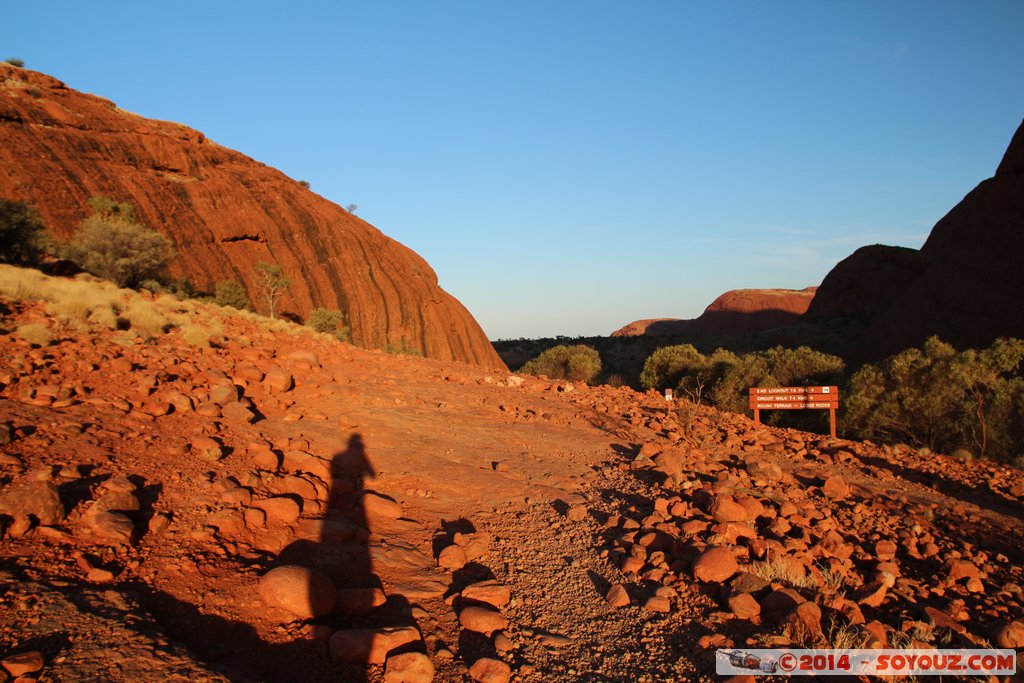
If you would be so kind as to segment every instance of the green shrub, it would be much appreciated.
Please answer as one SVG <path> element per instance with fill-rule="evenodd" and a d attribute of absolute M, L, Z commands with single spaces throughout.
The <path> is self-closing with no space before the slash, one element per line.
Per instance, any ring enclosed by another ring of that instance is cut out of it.
<path fill-rule="evenodd" d="M 739 413 L 747 413 L 749 404 L 749 388 L 759 386 L 795 386 L 839 383 L 844 364 L 840 358 L 821 353 L 807 347 L 792 349 L 777 347 L 771 350 L 738 355 L 723 349 L 718 349 L 710 356 L 703 355 L 691 344 L 658 348 L 646 361 L 640 379 L 644 388 L 661 390 L 671 388 L 699 403 L 706 397 L 718 408 Z"/>
<path fill-rule="evenodd" d="M 214 303 L 223 306 L 229 306 L 241 310 L 246 310 L 251 309 L 251 304 L 245 286 L 236 280 L 222 280 L 215 283 L 214 298 Z"/>
<path fill-rule="evenodd" d="M 707 366 L 707 358 L 700 353 L 695 347 L 689 344 L 678 345 L 659 348 L 647 358 L 640 376 L 641 385 L 645 388 L 661 390 L 676 387 L 684 375 L 696 371 Z"/>
<path fill-rule="evenodd" d="M 22 59 L 12 57 L 5 60 L 5 63 L 20 68 L 24 67 L 25 63 Z"/>
<path fill-rule="evenodd" d="M 24 203 L 0 199 L 0 261 L 16 265 L 34 265 L 38 264 L 46 248 L 47 236 L 38 214 L 35 209 Z"/>
<path fill-rule="evenodd" d="M 91 197 L 86 204 L 92 209 L 94 213 L 106 218 L 121 218 L 128 221 L 135 222 L 134 207 L 129 203 L 116 201 L 100 195 Z"/>
<path fill-rule="evenodd" d="M 324 308 L 313 308 L 306 319 L 306 327 L 311 328 L 317 332 L 329 332 L 342 341 L 348 341 L 348 326 L 344 325 L 345 319 L 345 315 L 339 310 Z"/>
<path fill-rule="evenodd" d="M 519 372 L 534 375 L 544 375 L 553 379 L 564 379 L 575 381 L 592 382 L 601 371 L 601 361 L 600 356 L 596 349 L 585 345 L 559 345 L 545 351 L 536 358 L 528 362 L 520 368 Z"/>
<path fill-rule="evenodd" d="M 143 282 L 150 279 L 159 280 L 163 275 L 167 265 L 174 253 L 168 239 L 159 233 L 135 222 L 132 218 L 134 213 L 129 205 L 119 204 L 101 197 L 95 197 L 89 202 L 97 212 L 84 220 L 79 229 L 62 251 L 64 256 L 89 273 L 110 280 L 121 287 L 137 287 Z"/>
<path fill-rule="evenodd" d="M 999 338 L 989 349 L 959 351 L 933 336 L 920 348 L 907 349 L 877 364 L 864 366 L 851 377 L 845 403 L 844 420 L 855 437 L 904 442 L 942 452 L 950 453 L 961 449 L 981 456 L 1008 460 L 1019 455 L 1024 441 L 1024 380 L 1017 374 L 1024 357 L 1024 340 Z"/>
<path fill-rule="evenodd" d="M 305 189 L 309 189 L 310 187 L 310 182 L 306 180 L 300 180 L 299 179 L 298 184 Z"/>

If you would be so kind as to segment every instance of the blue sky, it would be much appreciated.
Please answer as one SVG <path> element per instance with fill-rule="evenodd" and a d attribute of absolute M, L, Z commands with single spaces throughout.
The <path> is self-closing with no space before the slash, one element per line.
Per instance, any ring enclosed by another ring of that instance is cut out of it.
<path fill-rule="evenodd" d="M 816 286 L 833 265 L 861 245 L 879 243 L 919 247 L 936 221 L 994 169 L 1024 114 L 1024 1 L 786 2 L 379 0 L 372 2 L 178 2 L 173 4 L 63 1 L 10 3 L 0 26 L 0 52 L 144 116 L 180 122 L 311 185 L 313 190 L 342 205 L 357 203 L 359 215 L 424 256 L 437 272 L 442 286 L 467 305 L 491 338 L 605 334 L 637 318 L 697 316 L 718 294 L 733 288 Z"/>

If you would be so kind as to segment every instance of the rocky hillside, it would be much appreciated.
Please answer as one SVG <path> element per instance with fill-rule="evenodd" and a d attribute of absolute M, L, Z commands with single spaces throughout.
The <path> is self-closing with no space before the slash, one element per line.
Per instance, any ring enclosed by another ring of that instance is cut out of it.
<path fill-rule="evenodd" d="M 873 360 L 919 344 L 933 334 L 959 347 L 984 347 L 1000 336 L 1024 337 L 1024 279 L 1020 275 L 1024 252 L 1024 124 L 1014 136 L 994 177 L 984 180 L 936 224 L 920 251 L 884 246 L 864 247 L 835 267 L 824 279 L 806 317 L 810 321 L 824 321 L 847 318 L 855 326 L 843 355 L 859 360 Z"/>
<path fill-rule="evenodd" d="M 0 679 L 24 674 L 39 680 L 292 681 L 299 670 L 303 681 L 555 683 L 582 681 L 714 680 L 715 651 L 728 646 L 1024 647 L 1024 484 L 1015 468 L 756 425 L 747 418 L 622 389 L 551 382 L 463 364 L 366 351 L 302 329 L 222 315 L 210 307 L 125 293 L 110 301 L 133 319 L 116 326 L 57 297 L 35 301 L 23 285 L 0 300 Z M 146 330 L 152 306 L 184 326 Z M 188 320 L 201 320 L 218 334 L 204 342 L 186 334 Z"/>
<path fill-rule="evenodd" d="M 656 336 L 724 336 L 749 334 L 782 327 L 796 322 L 807 310 L 815 296 L 816 287 L 809 287 L 802 290 L 774 289 L 753 289 L 731 290 L 716 298 L 698 318 L 692 320 L 672 319 L 655 319 L 635 321 L 611 333 L 612 337 L 645 335 Z"/>
<path fill-rule="evenodd" d="M 260 261 L 280 264 L 293 282 L 283 302 L 283 310 L 303 317 L 316 306 L 344 311 L 356 344 L 372 348 L 395 347 L 418 351 L 433 358 L 462 360 L 493 368 L 504 367 L 477 323 L 462 305 L 438 286 L 437 276 L 421 257 L 371 226 L 274 169 L 209 140 L 202 133 L 178 124 L 148 119 L 120 109 L 106 99 L 75 91 L 46 75 L 0 63 L 0 197 L 34 203 L 49 228 L 60 238 L 68 237 L 88 212 L 86 201 L 96 194 L 132 204 L 140 220 L 170 237 L 179 252 L 172 271 L 209 290 L 217 280 L 232 279 L 245 283 L 253 292 L 253 265 Z"/>

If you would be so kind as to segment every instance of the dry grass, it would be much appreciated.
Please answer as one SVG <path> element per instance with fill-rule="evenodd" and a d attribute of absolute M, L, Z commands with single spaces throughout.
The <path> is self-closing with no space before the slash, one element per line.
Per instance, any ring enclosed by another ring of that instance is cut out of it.
<path fill-rule="evenodd" d="M 137 297 L 128 301 L 122 313 L 122 317 L 130 323 L 132 329 L 137 331 L 145 338 L 151 338 L 159 336 L 165 333 L 171 325 L 167 317 L 158 309 L 156 302 L 147 300 L 141 297 Z"/>
<path fill-rule="evenodd" d="M 751 563 L 747 568 L 749 572 L 756 575 L 769 582 L 781 582 L 797 588 L 813 588 L 817 585 L 813 577 L 795 569 L 793 563 L 786 558 L 778 558 L 776 559 Z"/>
<path fill-rule="evenodd" d="M 210 341 L 212 335 L 205 325 L 189 323 L 180 327 L 178 331 L 183 340 L 193 346 L 204 348 L 209 348 L 211 345 Z"/>
<path fill-rule="evenodd" d="M 842 650 L 853 649 L 865 649 L 871 639 L 871 635 L 858 626 L 846 623 L 841 624 L 833 622 L 829 629 L 825 632 L 825 636 L 828 647 Z"/>
<path fill-rule="evenodd" d="M 198 316 L 179 325 L 178 333 L 190 345 L 206 348 L 210 347 L 213 343 L 219 344 L 224 342 L 224 331 L 222 319 L 214 316 L 204 315 Z"/>
<path fill-rule="evenodd" d="M 318 338 L 335 338 L 329 334 L 321 334 L 306 326 L 283 319 L 270 319 L 255 312 L 187 299 L 183 300 L 171 294 L 152 295 L 118 287 L 110 282 L 85 274 L 70 278 L 48 276 L 37 270 L 0 264 L 0 297 L 16 302 L 41 301 L 46 303 L 46 311 L 64 328 L 85 329 L 91 326 L 113 329 L 130 325 L 132 333 L 149 341 L 177 327 L 183 339 L 193 345 L 206 347 L 223 342 L 225 337 L 224 319 L 230 318 L 246 320 L 271 333 L 303 334 Z M 235 340 L 244 345 L 252 345 L 252 339 L 243 337 Z M 42 340 L 43 334 L 36 332 L 35 338 Z M 123 341 L 128 344 L 131 337 L 125 336 Z"/>
<path fill-rule="evenodd" d="M 119 321 L 116 311 L 109 307 L 93 309 L 89 314 L 87 319 L 91 323 L 107 329 L 117 329 Z"/>
<path fill-rule="evenodd" d="M 30 323 L 18 327 L 15 331 L 15 335 L 21 339 L 35 346 L 45 347 L 50 345 L 53 341 L 53 337 L 51 331 L 46 325 L 38 323 Z"/>

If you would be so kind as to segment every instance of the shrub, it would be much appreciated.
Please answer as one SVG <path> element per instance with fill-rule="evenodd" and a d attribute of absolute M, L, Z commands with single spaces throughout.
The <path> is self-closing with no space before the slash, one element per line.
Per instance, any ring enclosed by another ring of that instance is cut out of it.
<path fill-rule="evenodd" d="M 5 60 L 5 63 L 20 68 L 24 67 L 25 63 L 21 58 L 12 57 Z"/>
<path fill-rule="evenodd" d="M 989 349 L 959 351 L 933 336 L 920 348 L 907 349 L 877 364 L 864 366 L 850 378 L 845 419 L 854 435 L 864 438 L 903 442 L 947 453 L 962 449 L 980 456 L 1010 460 L 1018 454 L 1024 441 L 1024 380 L 1016 374 L 1024 358 L 1024 340 L 999 338 Z"/>
<path fill-rule="evenodd" d="M 134 207 L 129 203 L 116 201 L 100 195 L 91 197 L 86 204 L 92 209 L 94 213 L 106 218 L 121 218 L 135 223 Z"/>
<path fill-rule="evenodd" d="M 108 205 L 103 211 L 98 211 L 83 221 L 80 228 L 63 250 L 64 256 L 88 272 L 111 281 L 122 287 L 136 287 L 145 280 L 160 278 L 174 253 L 168 239 L 159 233 L 134 222 L 130 217 L 133 212 L 122 208 L 110 209 Z M 100 197 L 115 207 L 125 207 Z"/>
<path fill-rule="evenodd" d="M 647 358 L 640 376 L 641 385 L 645 388 L 661 390 L 676 387 L 684 375 L 707 366 L 707 359 L 693 346 L 689 344 L 678 345 L 659 348 Z"/>
<path fill-rule="evenodd" d="M 305 180 L 300 180 L 299 179 L 298 184 L 305 189 L 309 189 L 310 185 L 309 181 Z"/>
<path fill-rule="evenodd" d="M 564 379 L 575 381 L 591 382 L 601 372 L 601 361 L 600 356 L 596 349 L 585 345 L 559 345 L 545 351 L 536 358 L 528 362 L 520 368 L 519 372 L 534 375 L 544 375 L 553 379 Z"/>
<path fill-rule="evenodd" d="M 257 290 L 260 297 L 266 304 L 269 317 L 274 320 L 278 304 L 291 282 L 289 277 L 284 276 L 281 266 L 260 261 L 255 267 L 257 278 Z"/>
<path fill-rule="evenodd" d="M 236 280 L 225 280 L 219 281 L 215 284 L 214 302 L 219 305 L 224 306 L 229 306 L 241 310 L 250 309 L 251 305 L 246 288 L 241 283 Z"/>
<path fill-rule="evenodd" d="M 46 242 L 46 234 L 37 212 L 25 203 L 0 199 L 0 261 L 17 265 L 34 265 L 38 264 L 45 250 Z"/>
<path fill-rule="evenodd" d="M 318 332 L 333 332 L 342 324 L 344 317 L 340 311 L 323 308 L 315 308 L 308 316 L 305 324 L 309 327 Z"/>

